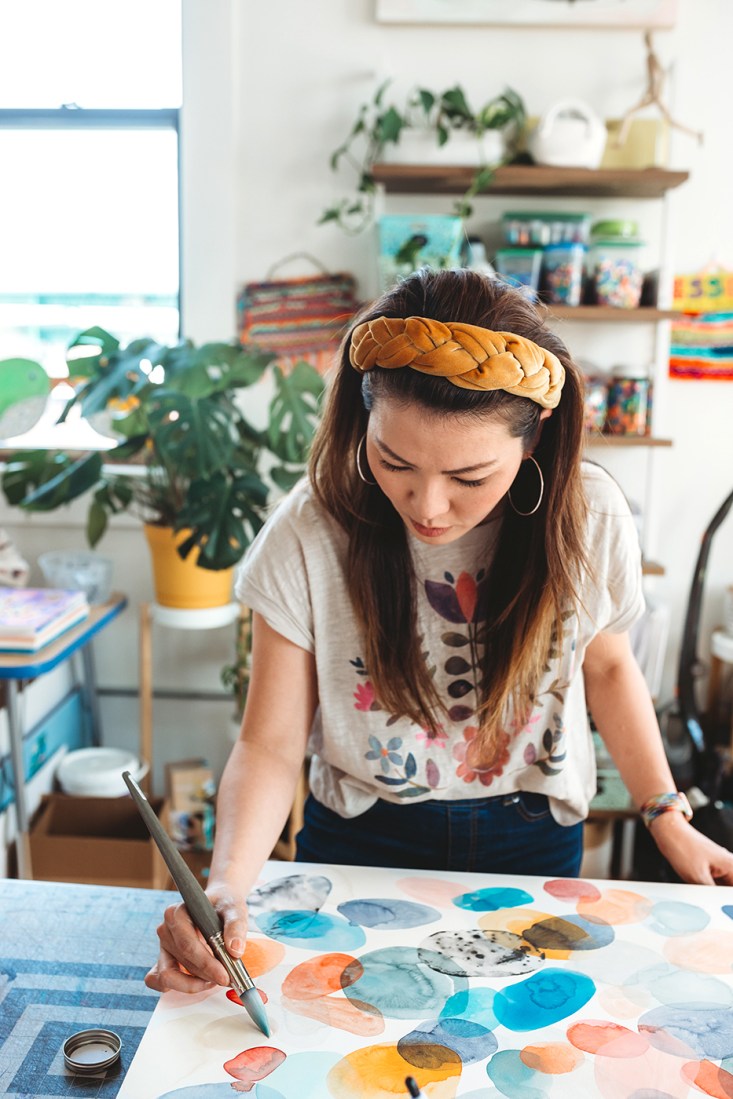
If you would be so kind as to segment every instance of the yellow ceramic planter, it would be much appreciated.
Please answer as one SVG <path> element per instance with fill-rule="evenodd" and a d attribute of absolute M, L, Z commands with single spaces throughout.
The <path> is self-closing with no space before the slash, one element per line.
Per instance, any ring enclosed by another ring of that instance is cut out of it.
<path fill-rule="evenodd" d="M 184 561 L 179 555 L 176 548 L 191 534 L 187 530 L 173 532 L 171 528 L 147 524 L 144 528 L 151 554 L 156 602 L 164 606 L 191 609 L 211 608 L 228 604 L 232 596 L 233 568 L 214 571 L 198 567 L 198 550 L 194 549 Z"/>

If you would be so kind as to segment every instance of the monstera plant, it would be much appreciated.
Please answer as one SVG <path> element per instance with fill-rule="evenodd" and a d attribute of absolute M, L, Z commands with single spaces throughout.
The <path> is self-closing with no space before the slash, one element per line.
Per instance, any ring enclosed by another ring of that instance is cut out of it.
<path fill-rule="evenodd" d="M 185 559 L 193 552 L 196 564 L 206 570 L 226 570 L 237 563 L 261 526 L 272 488 L 288 489 L 301 473 L 317 418 L 323 384 L 319 373 L 302 361 L 287 374 L 278 368 L 272 354 L 227 343 L 162 345 L 143 337 L 123 346 L 105 330 L 94 327 L 80 334 L 69 347 L 69 381 L 75 391 L 61 414 L 62 421 L 76 407 L 94 426 L 116 440 L 113 450 L 80 454 L 48 451 L 15 452 L 6 465 L 1 484 L 8 502 L 30 511 L 48 511 L 89 494 L 87 538 L 92 547 L 102 538 L 111 515 L 130 509 L 152 527 L 169 528 L 181 536 L 176 539 L 178 557 Z M 256 427 L 249 392 L 268 370 L 275 382 L 264 428 Z"/>

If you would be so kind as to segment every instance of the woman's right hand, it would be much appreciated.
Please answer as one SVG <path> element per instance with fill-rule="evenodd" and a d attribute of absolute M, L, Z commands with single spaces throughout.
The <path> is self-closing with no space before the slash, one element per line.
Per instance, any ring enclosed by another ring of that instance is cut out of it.
<path fill-rule="evenodd" d="M 158 960 L 144 978 L 148 987 L 160 992 L 173 990 L 186 993 L 197 993 L 219 985 L 227 987 L 231 984 L 226 970 L 216 958 L 201 934 L 192 922 L 184 903 L 178 903 L 165 909 L 163 921 L 157 929 L 160 945 Z M 224 942 L 229 953 L 237 959 L 243 955 L 248 926 L 246 900 L 233 894 L 226 888 L 209 887 L 207 895 L 222 919 L 224 926 Z"/>

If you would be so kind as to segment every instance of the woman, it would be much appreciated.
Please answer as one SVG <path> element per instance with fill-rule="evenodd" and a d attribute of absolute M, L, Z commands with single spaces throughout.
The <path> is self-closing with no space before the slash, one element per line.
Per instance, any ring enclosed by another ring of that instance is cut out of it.
<path fill-rule="evenodd" d="M 674 789 L 648 691 L 630 648 L 627 631 L 643 611 L 639 546 L 632 517 L 616 484 L 599 468 L 583 462 L 582 378 L 563 344 L 520 293 L 471 271 L 422 271 L 405 280 L 375 303 L 349 333 L 312 452 L 309 476 L 276 509 L 245 560 L 236 591 L 254 612 L 251 680 L 242 730 L 222 779 L 218 801 L 217 838 L 208 892 L 225 921 L 225 941 L 232 955 L 241 956 L 247 929 L 245 900 L 287 817 L 308 745 L 311 751 L 310 794 L 297 844 L 300 861 L 562 876 L 578 875 L 582 851 L 582 826 L 596 783 L 588 708 L 656 842 L 683 880 L 733 882 L 733 857 L 689 826 L 689 805 Z M 146 980 L 152 988 L 198 991 L 208 982 L 227 983 L 225 972 L 195 935 L 183 905 L 169 907 L 160 930 L 161 956 Z"/>

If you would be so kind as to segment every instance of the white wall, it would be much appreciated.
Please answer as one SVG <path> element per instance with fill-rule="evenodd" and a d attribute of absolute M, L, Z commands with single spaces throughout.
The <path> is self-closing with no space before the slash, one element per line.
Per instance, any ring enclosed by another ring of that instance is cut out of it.
<path fill-rule="evenodd" d="M 374 292 L 373 241 L 363 236 L 349 238 L 333 226 L 315 226 L 323 207 L 344 193 L 345 175 L 333 176 L 328 156 L 346 136 L 359 104 L 371 95 L 378 82 L 392 76 L 396 95 L 422 83 L 436 91 L 459 81 L 476 104 L 510 86 L 521 92 L 530 113 L 538 115 L 562 97 L 582 97 L 603 117 L 617 117 L 638 100 L 645 86 L 645 48 L 640 30 L 534 29 L 398 26 L 375 23 L 372 0 L 320 0 L 316 8 L 291 0 L 271 0 L 267 3 L 239 7 L 240 92 L 238 118 L 241 195 L 238 226 L 237 271 L 241 279 L 257 279 L 282 256 L 299 249 L 311 252 L 332 268 L 356 272 L 364 297 Z M 654 34 L 657 53 L 670 72 L 665 91 L 679 120 L 706 133 L 702 147 L 686 135 L 673 133 L 670 167 L 689 170 L 691 180 L 670 195 L 668 241 L 676 272 L 693 272 L 713 257 L 733 268 L 733 205 L 729 199 L 733 159 L 728 89 L 733 12 L 730 0 L 680 0 L 677 27 Z M 654 549 L 668 571 L 649 591 L 672 606 L 672 631 L 662 696 L 673 692 L 679 639 L 691 577 L 703 529 L 733 486 L 733 383 L 666 382 L 654 395 L 660 414 L 656 432 L 674 438 L 674 448 L 649 455 L 642 451 L 607 461 L 630 495 L 643 498 L 648 461 L 654 465 Z M 605 367 L 652 357 L 652 332 L 611 325 L 593 327 L 566 324 L 562 331 L 573 352 Z M 720 620 L 723 589 L 733 581 L 733 515 L 716 537 L 707 582 L 699 650 L 705 655 L 711 629 Z M 634 205 L 603 203 L 603 210 L 641 217 L 651 238 L 660 232 L 659 207 L 640 202 Z M 486 235 L 510 199 L 479 201 L 471 228 Z M 450 210 L 451 200 L 391 199 L 390 209 Z"/>
<path fill-rule="evenodd" d="M 182 143 L 185 331 L 192 339 L 230 338 L 235 332 L 234 295 L 239 282 L 262 278 L 271 265 L 293 251 L 308 250 L 331 268 L 354 271 L 365 297 L 374 290 L 372 241 L 367 237 L 346 237 L 336 228 L 315 226 L 322 208 L 343 193 L 343 180 L 331 175 L 328 156 L 346 135 L 358 105 L 384 77 L 394 76 L 396 92 L 421 82 L 436 90 L 460 81 L 473 101 L 495 95 L 507 84 L 521 92 L 532 114 L 540 114 L 560 97 L 581 96 L 603 116 L 616 117 L 639 97 L 645 80 L 643 39 L 639 31 L 611 31 L 390 26 L 373 21 L 373 0 L 275 0 L 249 5 L 241 0 L 184 0 L 186 71 Z M 672 195 L 672 247 L 678 271 L 692 271 L 714 255 L 733 266 L 733 215 L 729 201 L 731 158 L 727 102 L 733 10 L 729 0 L 682 0 L 676 30 L 656 34 L 657 50 L 666 65 L 673 64 L 675 111 L 682 120 L 706 131 L 702 149 L 684 135 L 674 138 L 671 166 L 690 169 L 691 181 Z M 674 449 L 654 455 L 660 556 L 668 569 L 654 591 L 673 608 L 672 638 L 663 694 L 672 690 L 681 622 L 701 533 L 733 482 L 733 384 L 680 382 L 667 384 L 656 397 L 664 418 L 658 429 L 674 438 Z M 100 683 L 131 688 L 137 685 L 137 604 L 152 597 L 147 551 L 137 525 L 123 517 L 99 547 L 115 559 L 115 586 L 127 593 L 132 607 L 95 642 Z M 218 771 L 228 751 L 229 705 L 158 702 L 155 709 L 156 785 L 160 787 L 163 761 L 203 753 Z M 233 630 L 191 635 L 158 629 L 155 638 L 155 686 L 216 691 L 220 666 L 229 658 Z M 44 548 L 82 545 L 81 508 L 71 513 L 24 517 L 0 504 L 0 518 L 32 562 Z M 650 336 L 617 325 L 582 330 L 578 324 L 564 327 L 566 341 L 582 355 L 608 365 L 651 352 Z M 717 536 L 707 582 L 700 650 L 721 613 L 722 591 L 733 579 L 733 517 Z M 138 708 L 134 700 L 104 700 L 108 743 L 136 745 Z M 483 232 L 507 204 L 483 199 L 473 227 Z M 636 485 L 647 462 L 643 451 L 623 458 L 621 473 Z M 638 213 L 655 233 L 654 212 L 640 203 Z M 286 271 L 305 272 L 306 266 L 291 265 Z"/>

